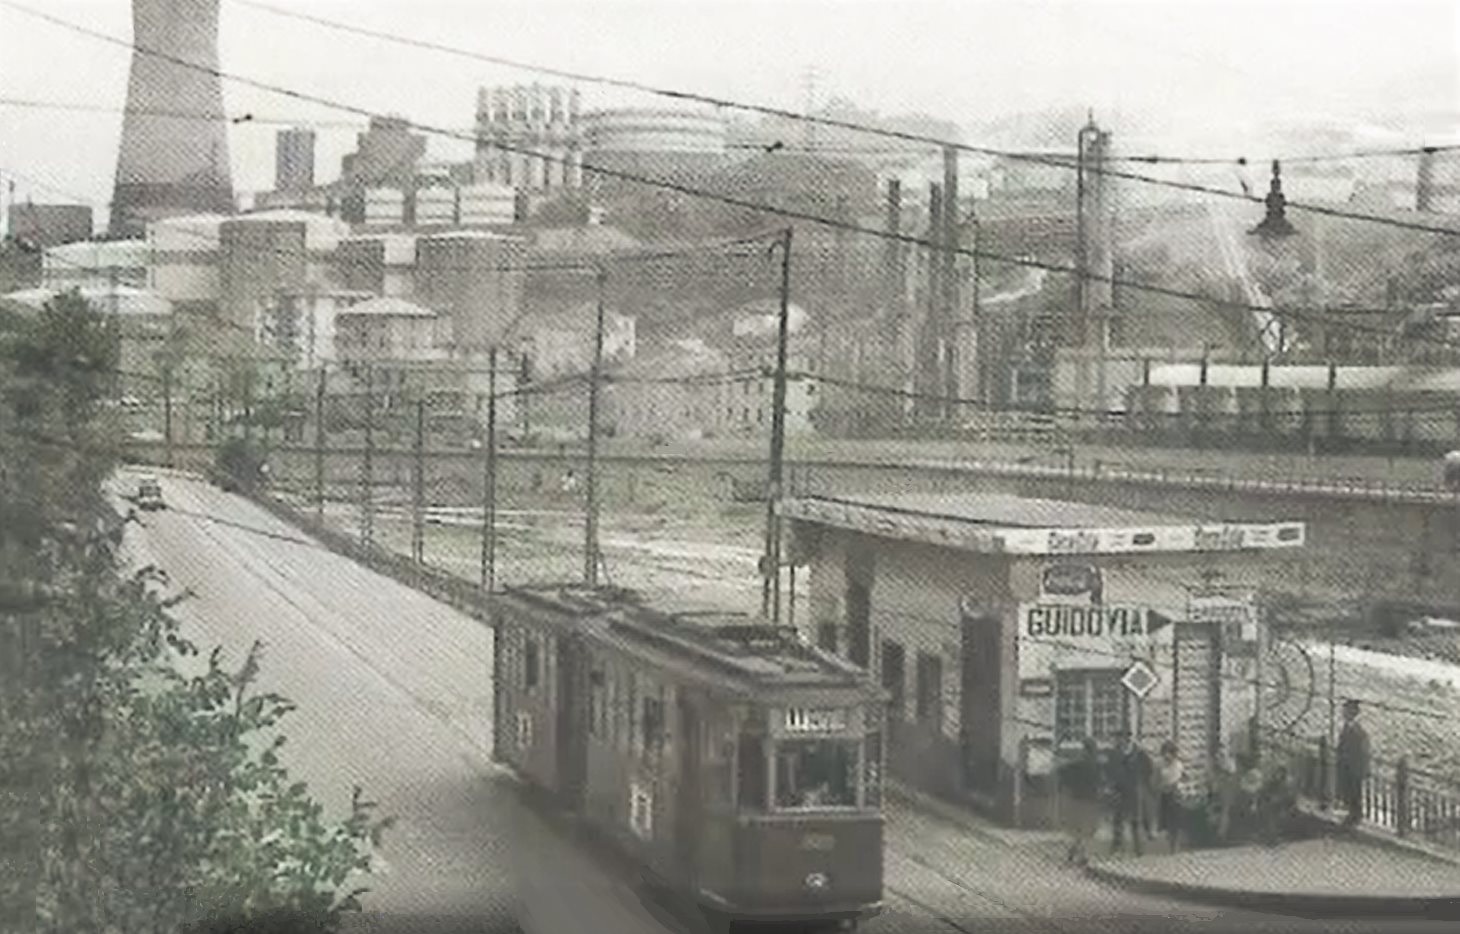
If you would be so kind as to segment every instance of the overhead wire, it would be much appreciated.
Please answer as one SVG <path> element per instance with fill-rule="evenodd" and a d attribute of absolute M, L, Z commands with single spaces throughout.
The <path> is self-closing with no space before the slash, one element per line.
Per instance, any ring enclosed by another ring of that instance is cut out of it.
<path fill-rule="evenodd" d="M 725 144 L 732 150 L 786 152 L 831 155 L 907 155 L 936 152 L 956 141 L 930 142 L 910 146 L 879 148 L 849 144 L 791 144 L 781 140 L 767 141 L 736 141 Z M 134 114 L 213 123 L 220 119 L 218 115 L 155 108 L 127 106 L 117 107 L 71 102 L 0 96 L 0 107 L 125 115 Z M 1382 158 L 1401 158 L 1460 151 L 1460 144 L 1434 144 L 1325 153 L 1267 156 L 1285 163 L 1304 164 Z M 1159 165 L 1250 166 L 1263 161 L 1245 156 L 1190 156 L 1147 153 L 1109 155 L 1101 161 L 1112 164 L 1135 163 Z M 305 129 L 362 131 L 368 129 L 368 122 L 336 121 L 245 113 L 221 117 L 234 126 L 254 125 Z M 1065 160 L 1069 169 L 1077 166 L 1077 157 L 1053 152 L 1038 154 L 1026 151 L 1027 155 L 1042 155 L 1050 159 Z M 870 124 L 858 124 L 858 132 L 875 133 L 880 129 Z M 1019 150 L 1010 150 L 1011 158 L 1017 158 Z M 475 132 L 474 127 L 458 132 Z"/>
<path fill-rule="evenodd" d="M 427 40 L 375 30 L 355 24 L 283 8 L 260 0 L 231 0 L 236 4 L 276 15 L 390 43 L 428 50 L 587 84 L 594 84 L 725 109 L 754 113 L 818 126 L 855 132 L 946 149 L 1068 169 L 1079 167 L 1074 157 L 1049 157 L 1025 152 L 963 143 L 840 119 L 698 93 L 661 87 L 642 82 L 528 63 L 503 56 L 491 55 Z M 1264 199 L 1250 194 L 1159 178 L 1088 164 L 1082 170 L 1095 174 L 1174 189 L 1261 204 Z M 1291 201 L 1285 202 L 1288 208 L 1435 234 L 1460 236 L 1460 228 L 1431 225 Z M 1150 155 L 1132 160 L 1151 163 L 1196 164 L 1194 159 L 1179 160 Z M 1219 164 L 1247 165 L 1245 156 Z M 493 141 L 493 145 L 506 151 L 520 151 Z"/>
<path fill-rule="evenodd" d="M 1079 276 L 1088 281 L 1105 282 L 1127 289 L 1245 311 L 1254 311 L 1280 318 L 1292 315 L 1290 311 L 1212 296 L 1080 270 L 1075 267 L 1023 257 L 1012 257 L 986 250 L 946 245 L 919 237 L 842 221 L 805 211 L 761 203 L 693 186 L 606 167 L 583 165 L 583 171 L 769 215 L 804 221 L 819 226 L 930 249 L 944 253 Z M 28 7 L 10 0 L 0 0 L 0 4 L 74 32 L 227 80 L 278 95 L 364 116 L 374 115 L 369 109 L 194 63 Z M 567 158 L 512 145 L 498 144 L 498 148 L 555 163 L 567 162 Z M 475 140 L 452 131 L 420 123 L 411 123 L 411 127 L 426 133 L 456 139 Z M 1437 232 L 1460 233 L 1456 230 L 1434 228 Z"/>

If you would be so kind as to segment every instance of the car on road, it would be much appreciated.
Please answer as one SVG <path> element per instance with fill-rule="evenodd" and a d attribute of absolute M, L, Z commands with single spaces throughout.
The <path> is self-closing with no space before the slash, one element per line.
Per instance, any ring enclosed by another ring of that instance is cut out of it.
<path fill-rule="evenodd" d="M 136 495 L 136 501 L 139 508 L 145 511 L 154 511 L 167 508 L 163 497 L 160 481 L 154 476 L 147 475 L 139 479 Z"/>

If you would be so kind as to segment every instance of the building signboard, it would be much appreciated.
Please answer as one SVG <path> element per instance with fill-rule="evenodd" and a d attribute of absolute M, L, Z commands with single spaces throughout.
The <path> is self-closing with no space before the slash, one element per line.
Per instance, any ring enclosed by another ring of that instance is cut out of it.
<path fill-rule="evenodd" d="M 1198 524 L 1116 528 L 994 528 L 961 518 L 882 508 L 872 504 L 821 498 L 808 498 L 785 501 L 776 508 L 784 517 L 896 539 L 921 542 L 983 553 L 1060 556 L 1147 553 L 1199 553 L 1298 548 L 1305 544 L 1306 528 L 1303 522 Z"/>
<path fill-rule="evenodd" d="M 1059 597 L 1087 597 L 1094 603 L 1103 603 L 1103 577 L 1100 569 L 1093 566 L 1081 564 L 1053 564 L 1044 569 L 1041 580 L 1042 593 L 1046 596 Z"/>
<path fill-rule="evenodd" d="M 1083 605 L 1042 601 L 1018 606 L 1018 659 L 1021 680 L 1049 678 L 1053 671 L 1061 669 L 1122 669 L 1136 659 L 1150 658 L 1162 647 L 1170 647 L 1171 617 L 1148 607 L 1129 605 Z"/>

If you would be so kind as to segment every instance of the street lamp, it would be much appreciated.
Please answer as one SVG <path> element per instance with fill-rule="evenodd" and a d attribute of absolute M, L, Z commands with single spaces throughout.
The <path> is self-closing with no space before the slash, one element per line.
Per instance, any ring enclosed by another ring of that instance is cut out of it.
<path fill-rule="evenodd" d="M 1287 219 L 1285 214 L 1286 206 L 1286 198 L 1282 190 L 1280 161 L 1274 160 L 1272 164 L 1272 176 L 1269 192 L 1265 198 L 1266 212 L 1264 219 L 1249 233 L 1268 239 L 1283 238 L 1295 235 L 1297 231 Z"/>

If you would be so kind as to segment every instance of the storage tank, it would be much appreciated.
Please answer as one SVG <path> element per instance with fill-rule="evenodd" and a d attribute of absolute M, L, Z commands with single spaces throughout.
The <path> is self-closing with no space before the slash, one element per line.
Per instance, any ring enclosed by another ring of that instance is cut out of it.
<path fill-rule="evenodd" d="M 220 264 L 219 269 L 220 309 L 230 323 L 253 330 L 259 299 L 271 297 L 277 291 L 298 290 L 311 285 L 328 286 L 328 271 L 339 243 L 349 234 L 349 226 L 342 221 L 322 215 L 293 211 L 266 211 L 229 219 L 220 226 Z"/>
<path fill-rule="evenodd" d="M 397 227 L 405 224 L 406 197 L 402 190 L 391 188 L 373 188 L 366 191 L 364 209 L 364 225 L 371 227 Z"/>
<path fill-rule="evenodd" d="M 457 202 L 455 189 L 448 187 L 427 187 L 417 190 L 415 198 L 415 224 L 421 227 L 450 227 L 456 223 Z"/>
<path fill-rule="evenodd" d="M 406 297 L 413 294 L 413 284 L 417 238 L 413 233 L 384 233 L 351 237 L 342 241 L 336 253 L 335 280 L 345 289 L 365 291 L 385 297 Z"/>
<path fill-rule="evenodd" d="M 482 183 L 463 187 L 459 191 L 460 223 L 464 226 L 508 225 L 515 221 L 517 198 L 515 190 L 511 186 L 488 183 Z"/>
<path fill-rule="evenodd" d="M 416 295 L 421 304 L 450 317 L 457 351 L 479 351 L 500 343 L 507 337 L 509 325 L 516 320 L 522 303 L 527 247 L 521 238 L 470 229 L 422 237 L 417 245 Z"/>
<path fill-rule="evenodd" d="M 228 218 L 217 213 L 166 218 L 154 221 L 147 225 L 147 238 L 150 259 L 149 288 L 177 305 L 196 303 L 216 303 L 219 299 L 219 259 L 221 226 Z"/>

